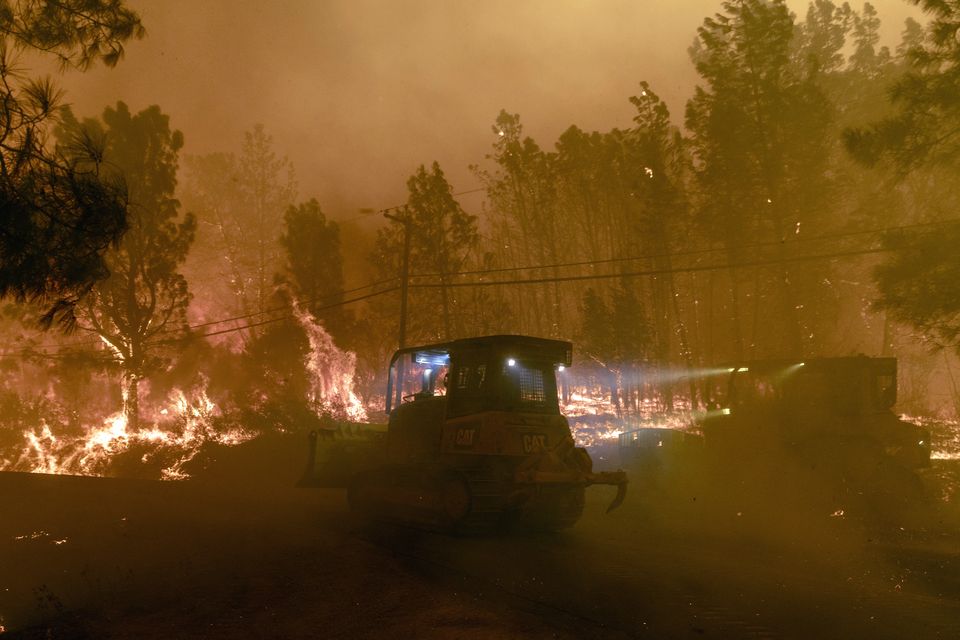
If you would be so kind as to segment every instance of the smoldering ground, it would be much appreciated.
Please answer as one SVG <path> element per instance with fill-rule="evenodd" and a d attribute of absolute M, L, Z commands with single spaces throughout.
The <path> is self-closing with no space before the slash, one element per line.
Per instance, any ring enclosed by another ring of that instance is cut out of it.
<path fill-rule="evenodd" d="M 5 513 L 1 532 L 5 557 L 0 612 L 10 637 L 103 638 L 142 637 L 309 637 L 321 631 L 327 637 L 396 637 L 398 632 L 423 637 L 701 637 L 898 637 L 913 635 L 950 637 L 957 629 L 956 514 L 932 504 L 909 513 L 876 505 L 858 513 L 856 502 L 836 503 L 814 494 L 810 486 L 770 479 L 761 468 L 695 473 L 680 482 L 666 464 L 661 479 L 634 477 L 627 502 L 611 514 L 604 513 L 613 491 L 600 487 L 590 490 L 584 518 L 575 528 L 552 536 L 519 531 L 507 536 L 463 538 L 408 527 L 358 520 L 348 512 L 343 491 L 292 489 L 304 459 L 302 437 L 277 437 L 228 449 L 205 477 L 178 483 L 6 474 L 1 479 Z M 731 489 L 746 478 L 755 483 L 752 489 Z"/>

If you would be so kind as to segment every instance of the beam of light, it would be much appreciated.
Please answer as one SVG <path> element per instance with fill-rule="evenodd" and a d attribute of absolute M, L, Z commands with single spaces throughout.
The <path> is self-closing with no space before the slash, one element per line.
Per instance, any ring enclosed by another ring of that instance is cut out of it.
<path fill-rule="evenodd" d="M 724 376 L 734 371 L 736 369 L 724 367 L 707 367 L 690 369 L 682 367 L 667 367 L 663 368 L 653 368 L 624 375 L 624 381 L 632 383 L 642 383 L 661 384 Z"/>

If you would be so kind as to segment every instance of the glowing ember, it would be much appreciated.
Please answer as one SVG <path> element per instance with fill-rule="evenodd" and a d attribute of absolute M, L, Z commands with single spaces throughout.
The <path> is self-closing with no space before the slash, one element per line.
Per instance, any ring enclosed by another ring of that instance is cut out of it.
<path fill-rule="evenodd" d="M 355 392 L 354 381 L 356 366 L 356 357 L 354 353 L 340 350 L 335 344 L 332 338 L 322 325 L 314 321 L 310 314 L 294 305 L 294 315 L 306 333 L 310 347 L 305 366 L 310 377 L 311 387 L 308 400 L 315 413 L 320 416 L 327 416 L 357 422 L 367 422 L 367 414 L 362 402 Z"/>
<path fill-rule="evenodd" d="M 29 534 L 26 534 L 12 537 L 14 541 L 46 540 L 48 540 L 58 546 L 66 543 L 69 539 L 65 538 L 59 539 L 53 538 L 51 534 L 45 531 L 34 531 Z"/>
<path fill-rule="evenodd" d="M 660 401 L 651 397 L 638 403 L 637 412 L 627 415 L 610 400 L 609 396 L 598 389 L 581 389 L 569 394 L 560 411 L 568 418 L 576 443 L 589 449 L 616 442 L 622 433 L 636 429 L 645 428 L 671 429 L 685 431 L 690 430 L 693 423 L 694 414 L 687 406 L 673 412 L 663 412 Z"/>
<path fill-rule="evenodd" d="M 561 411 L 569 418 L 587 415 L 617 415 L 618 411 L 605 395 L 599 393 L 591 394 L 585 391 L 583 392 L 574 392 L 569 395 L 569 401 L 564 404 Z"/>
<path fill-rule="evenodd" d="M 960 460 L 960 421 L 919 416 L 912 416 L 904 414 L 899 417 L 903 420 L 930 430 L 932 439 L 931 460 Z"/>
<path fill-rule="evenodd" d="M 575 419 L 569 419 L 570 427 L 577 445 L 589 449 L 597 446 L 606 441 L 615 441 L 621 433 L 625 430 L 620 420 L 597 422 L 586 422 Z"/>

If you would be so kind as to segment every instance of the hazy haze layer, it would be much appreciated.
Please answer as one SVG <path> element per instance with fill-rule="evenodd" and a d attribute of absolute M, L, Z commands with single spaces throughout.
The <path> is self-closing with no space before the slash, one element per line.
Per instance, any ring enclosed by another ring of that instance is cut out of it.
<path fill-rule="evenodd" d="M 244 131 L 260 121 L 274 137 L 276 149 L 295 163 L 302 197 L 317 196 L 324 208 L 336 218 L 353 218 L 361 207 L 382 208 L 404 200 L 404 182 L 419 164 L 439 160 L 458 191 L 476 187 L 467 165 L 482 162 L 492 140 L 490 126 L 501 107 L 520 114 L 528 132 L 546 147 L 569 125 L 601 130 L 630 126 L 632 109 L 626 99 L 644 79 L 670 104 L 675 122 L 682 121 L 683 105 L 697 79 L 686 52 L 702 19 L 720 9 L 719 0 L 568 0 L 453 2 L 348 0 L 263 2 L 215 0 L 130 0 L 148 30 L 147 39 L 129 44 L 126 57 L 115 70 L 99 68 L 85 74 L 71 73 L 61 81 L 77 113 L 93 114 L 120 99 L 136 110 L 158 103 L 186 136 L 186 154 L 238 149 Z M 877 0 L 885 43 L 894 46 L 906 15 L 920 16 L 916 8 L 900 0 Z M 463 196 L 464 207 L 478 209 L 478 196 Z M 808 3 L 793 1 L 792 9 L 802 15 Z"/>

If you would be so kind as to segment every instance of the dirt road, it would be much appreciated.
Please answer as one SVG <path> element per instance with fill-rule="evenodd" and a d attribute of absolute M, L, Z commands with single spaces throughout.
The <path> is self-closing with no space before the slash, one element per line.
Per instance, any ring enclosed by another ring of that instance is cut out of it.
<path fill-rule="evenodd" d="M 505 638 L 661 638 L 960 637 L 960 536 L 941 522 L 870 524 L 844 514 L 737 510 L 736 502 L 697 505 L 697 496 L 678 494 L 666 499 L 634 494 L 624 507 L 610 515 L 602 513 L 609 496 L 602 487 L 591 491 L 584 520 L 571 531 L 557 535 L 521 535 L 488 539 L 465 539 L 389 526 L 363 524 L 350 517 L 341 491 L 293 489 L 285 480 L 260 481 L 257 468 L 228 482 L 176 483 L 0 474 L 0 621 L 10 638 L 357 638 Z"/>

